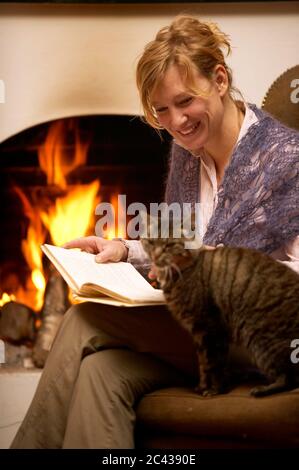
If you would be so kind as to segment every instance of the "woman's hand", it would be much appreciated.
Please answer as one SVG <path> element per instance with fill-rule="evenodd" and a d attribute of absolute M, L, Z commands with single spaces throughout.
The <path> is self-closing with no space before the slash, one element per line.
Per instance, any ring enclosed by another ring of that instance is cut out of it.
<path fill-rule="evenodd" d="M 94 254 L 96 255 L 95 259 L 97 263 L 126 261 L 128 256 L 128 249 L 121 241 L 115 240 L 107 240 L 99 237 L 93 236 L 89 236 L 87 237 L 82 237 L 68 242 L 63 245 L 64 248 L 79 248 L 83 251 Z"/>

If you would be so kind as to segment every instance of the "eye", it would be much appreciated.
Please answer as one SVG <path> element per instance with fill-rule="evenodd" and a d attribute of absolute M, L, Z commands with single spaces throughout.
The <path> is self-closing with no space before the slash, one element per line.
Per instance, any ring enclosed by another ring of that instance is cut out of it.
<path fill-rule="evenodd" d="M 180 100 L 179 104 L 180 106 L 184 106 L 190 104 L 192 102 L 193 98 L 192 96 L 189 96 L 185 98 L 181 100 Z"/>
<path fill-rule="evenodd" d="M 156 114 L 163 114 L 167 109 L 167 107 L 159 107 L 155 109 Z"/>

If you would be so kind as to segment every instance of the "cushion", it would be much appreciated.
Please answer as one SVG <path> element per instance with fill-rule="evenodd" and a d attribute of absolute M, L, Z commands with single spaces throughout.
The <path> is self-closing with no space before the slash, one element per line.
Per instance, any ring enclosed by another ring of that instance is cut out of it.
<path fill-rule="evenodd" d="M 209 447 L 211 440 L 219 447 L 221 442 L 227 442 L 230 448 L 235 441 L 237 447 L 258 446 L 264 447 L 280 445 L 294 447 L 299 447 L 299 389 L 276 394 L 267 397 L 257 398 L 250 396 L 250 390 L 253 385 L 245 384 L 235 388 L 228 393 L 210 397 L 203 397 L 197 394 L 191 389 L 178 387 L 162 389 L 145 395 L 138 405 L 137 410 L 137 433 L 147 439 L 146 446 L 151 446 L 149 437 L 151 436 L 160 437 L 156 446 L 164 447 L 166 441 L 177 443 L 173 447 L 187 447 L 188 439 L 193 443 L 201 441 L 203 447 Z"/>

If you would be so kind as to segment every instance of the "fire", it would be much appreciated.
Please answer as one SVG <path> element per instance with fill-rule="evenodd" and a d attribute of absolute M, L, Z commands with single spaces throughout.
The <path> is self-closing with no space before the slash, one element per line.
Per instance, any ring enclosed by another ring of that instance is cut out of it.
<path fill-rule="evenodd" d="M 62 245 L 68 241 L 86 235 L 90 230 L 90 224 L 95 206 L 99 201 L 97 195 L 100 185 L 99 181 L 95 181 L 88 185 L 78 185 L 77 187 L 70 189 L 67 195 L 61 198 L 57 198 L 55 205 L 50 208 L 48 212 L 41 212 L 42 221 L 49 231 L 53 244 L 58 245 Z"/>
<path fill-rule="evenodd" d="M 10 295 L 5 292 L 6 293 L 3 293 L 0 299 L 0 307 L 1 307 L 5 304 L 11 301 L 15 301 L 16 300 L 16 296 L 13 294 Z"/>
<path fill-rule="evenodd" d="M 83 143 L 80 138 L 78 129 L 75 124 L 74 120 L 58 120 L 52 124 L 47 135 L 44 145 L 41 146 L 38 153 L 39 163 L 41 168 L 47 176 L 47 181 L 48 185 L 55 185 L 63 189 L 68 187 L 66 178 L 68 174 L 76 168 L 86 163 L 87 152 L 89 146 L 89 142 Z M 67 150 L 67 136 L 69 129 L 71 132 L 74 142 L 75 151 L 71 156 Z"/>
<path fill-rule="evenodd" d="M 25 194 L 19 188 L 15 188 L 23 204 L 26 217 L 29 219 L 29 226 L 27 232 L 27 238 L 23 240 L 21 246 L 23 254 L 28 266 L 31 270 L 30 280 L 27 280 L 26 286 L 26 290 L 28 293 L 28 300 L 25 294 L 25 303 L 24 300 L 24 291 L 20 288 L 17 297 L 18 302 L 22 297 L 22 301 L 35 310 L 40 310 L 43 304 L 43 299 L 46 283 L 43 269 L 40 245 L 44 243 L 46 236 L 46 231 L 42 224 L 40 214 L 40 210 L 38 207 L 34 207 Z"/>
<path fill-rule="evenodd" d="M 0 306 L 11 300 L 16 300 L 25 304 L 38 312 L 42 307 L 46 282 L 46 276 L 44 272 L 40 245 L 50 238 L 51 244 L 60 245 L 71 239 L 87 235 L 92 227 L 94 210 L 96 205 L 99 201 L 97 195 L 101 184 L 97 181 L 84 185 L 68 186 L 67 177 L 75 168 L 86 163 L 88 144 L 80 140 L 79 133 L 72 120 L 70 130 L 64 120 L 59 120 L 51 125 L 45 143 L 41 147 L 38 153 L 40 166 L 47 176 L 47 182 L 50 188 L 56 187 L 60 194 L 49 205 L 49 198 L 32 202 L 20 188 L 15 188 L 22 202 L 25 214 L 29 222 L 26 239 L 22 240 L 22 251 L 31 273 L 26 282 L 25 287 L 18 286 L 12 294 L 4 293 L 0 301 Z M 66 143 L 66 136 L 69 129 L 74 140 L 75 150 L 71 156 Z"/>

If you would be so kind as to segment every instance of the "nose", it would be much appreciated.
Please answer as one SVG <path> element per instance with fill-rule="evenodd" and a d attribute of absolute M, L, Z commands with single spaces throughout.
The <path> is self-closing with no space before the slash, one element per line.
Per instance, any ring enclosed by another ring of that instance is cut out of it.
<path fill-rule="evenodd" d="M 171 128 L 176 129 L 180 128 L 183 125 L 188 121 L 188 118 L 184 110 L 176 109 L 174 109 L 170 111 L 170 124 Z"/>

